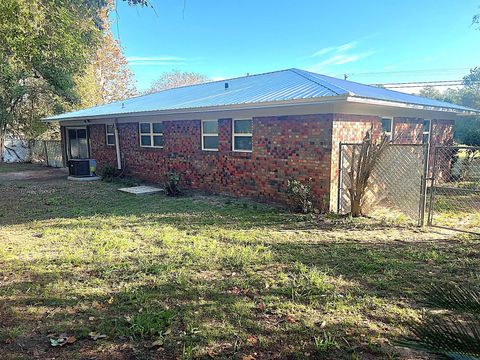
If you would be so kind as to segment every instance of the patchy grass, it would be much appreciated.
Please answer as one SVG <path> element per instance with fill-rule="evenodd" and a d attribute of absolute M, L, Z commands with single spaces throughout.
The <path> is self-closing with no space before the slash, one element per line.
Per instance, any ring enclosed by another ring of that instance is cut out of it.
<path fill-rule="evenodd" d="M 0 175 L 0 359 L 73 359 L 242 358 L 249 355 L 257 359 L 285 358 L 368 359 L 429 358 L 423 354 L 413 354 L 394 347 L 394 341 L 405 332 L 405 323 L 420 314 L 419 297 L 423 286 L 433 282 L 479 283 L 479 242 L 472 237 L 439 231 L 429 232 L 403 225 L 366 219 L 353 220 L 331 216 L 314 219 L 257 203 L 220 197 L 194 195 L 177 198 L 158 196 L 134 196 L 116 191 L 117 185 L 103 182 L 87 183 L 68 182 L 60 178 L 14 181 Z M 73 344 L 55 348 L 50 346 L 49 338 L 64 333 L 77 339 Z M 107 336 L 93 341 L 90 332 Z M 0 173 L 8 173 L 9 166 L 0 165 Z"/>
<path fill-rule="evenodd" d="M 29 163 L 16 163 L 6 164 L 2 163 L 1 165 L 0 163 L 0 174 L 7 173 L 32 170 L 32 169 L 36 170 L 39 168 Z"/>
<path fill-rule="evenodd" d="M 449 227 L 472 232 L 480 233 L 480 187 L 475 187 L 476 192 L 460 192 L 453 190 L 449 190 L 439 189 L 435 197 L 433 217 L 433 224 L 439 226 Z"/>

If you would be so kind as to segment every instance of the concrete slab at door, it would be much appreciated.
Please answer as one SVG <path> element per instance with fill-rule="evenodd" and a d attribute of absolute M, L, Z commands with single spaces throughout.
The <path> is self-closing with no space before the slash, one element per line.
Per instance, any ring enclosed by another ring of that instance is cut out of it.
<path fill-rule="evenodd" d="M 145 195 L 157 193 L 165 191 L 163 189 L 151 186 L 136 186 L 134 187 L 123 188 L 117 189 L 120 191 L 133 194 L 136 195 Z"/>

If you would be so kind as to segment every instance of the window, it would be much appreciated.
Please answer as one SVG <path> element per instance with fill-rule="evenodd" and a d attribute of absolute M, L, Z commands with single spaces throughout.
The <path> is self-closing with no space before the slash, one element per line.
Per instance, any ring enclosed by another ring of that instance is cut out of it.
<path fill-rule="evenodd" d="M 423 144 L 428 144 L 430 141 L 430 134 L 431 120 L 423 120 L 423 138 L 422 140 Z"/>
<path fill-rule="evenodd" d="M 393 130 L 393 119 L 391 118 L 382 118 L 381 122 L 382 128 L 382 133 L 386 135 L 390 141 L 392 140 Z"/>
<path fill-rule="evenodd" d="M 116 145 L 115 144 L 115 140 L 114 125 L 108 125 L 107 123 L 106 128 L 106 144 L 112 146 Z"/>
<path fill-rule="evenodd" d="M 202 120 L 202 150 L 217 151 L 218 149 L 218 120 Z"/>
<path fill-rule="evenodd" d="M 252 119 L 248 119 L 244 120 L 233 120 L 233 151 L 252 152 L 252 133 L 253 123 Z"/>
<path fill-rule="evenodd" d="M 163 123 L 159 122 L 159 123 L 139 123 L 140 135 L 140 147 L 152 147 L 159 148 L 163 147 Z"/>

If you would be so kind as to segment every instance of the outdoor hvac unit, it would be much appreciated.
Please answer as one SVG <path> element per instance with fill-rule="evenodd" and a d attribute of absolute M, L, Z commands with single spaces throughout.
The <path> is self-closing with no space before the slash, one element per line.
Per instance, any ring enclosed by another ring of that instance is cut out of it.
<path fill-rule="evenodd" d="M 74 159 L 68 161 L 69 175 L 75 177 L 92 177 L 96 176 L 96 161 L 92 159 Z"/>

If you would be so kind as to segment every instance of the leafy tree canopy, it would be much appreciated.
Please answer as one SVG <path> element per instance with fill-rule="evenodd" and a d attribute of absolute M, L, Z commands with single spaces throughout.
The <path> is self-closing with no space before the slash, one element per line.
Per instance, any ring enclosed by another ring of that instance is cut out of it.
<path fill-rule="evenodd" d="M 81 107 L 90 107 L 128 98 L 136 95 L 136 89 L 134 76 L 123 53 L 119 42 L 113 38 L 108 17 L 108 6 L 100 11 L 100 17 L 102 24 L 102 33 L 100 43 L 92 60 L 87 66 L 84 73 L 76 78 L 77 85 L 76 89 L 80 98 L 80 103 Z"/>
<path fill-rule="evenodd" d="M 63 111 L 79 101 L 75 79 L 82 75 L 92 61 L 98 47 L 102 42 L 102 21 L 99 10 L 113 4 L 113 0 L 0 0 L 0 158 L 3 141 L 6 131 L 21 134 L 28 137 L 34 137 L 46 129 L 38 120 L 44 116 Z M 146 6 L 151 4 L 145 0 L 123 0 L 132 5 Z"/>
<path fill-rule="evenodd" d="M 41 126 L 38 121 L 39 117 L 65 108 L 66 104 L 76 102 L 78 98 L 74 90 L 74 75 L 81 72 L 91 56 L 99 40 L 99 31 L 95 24 L 93 9 L 89 4 L 73 0 L 1 0 L 0 5 L 0 150 L 6 130 L 31 136 L 37 131 L 41 132 Z M 36 120 L 37 126 L 29 126 Z"/>
<path fill-rule="evenodd" d="M 476 109 L 480 109 L 480 67 L 471 69 L 470 73 L 463 78 L 464 87 L 459 89 L 448 89 L 443 93 L 432 87 L 426 87 L 420 91 L 419 95 L 434 99 L 448 102 Z M 480 146 L 480 118 L 477 116 L 471 116 L 467 117 L 463 117 L 456 120 L 455 129 L 455 140 L 459 143 L 474 146 Z"/>
<path fill-rule="evenodd" d="M 157 80 L 153 82 L 150 88 L 145 93 L 152 93 L 163 90 L 184 86 L 197 84 L 206 82 L 210 79 L 206 75 L 198 73 L 192 72 L 183 72 L 179 70 L 172 70 L 161 75 Z"/>

